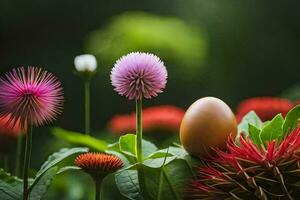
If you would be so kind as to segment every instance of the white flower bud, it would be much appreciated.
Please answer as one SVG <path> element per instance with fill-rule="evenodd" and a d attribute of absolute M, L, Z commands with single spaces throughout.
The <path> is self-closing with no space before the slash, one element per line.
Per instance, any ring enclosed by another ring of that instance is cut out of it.
<path fill-rule="evenodd" d="M 84 71 L 93 72 L 96 70 L 97 66 L 97 61 L 95 57 L 95 56 L 88 54 L 83 54 L 85 55 L 80 55 L 75 57 L 74 62 L 75 67 L 78 72 L 86 72 Z"/>

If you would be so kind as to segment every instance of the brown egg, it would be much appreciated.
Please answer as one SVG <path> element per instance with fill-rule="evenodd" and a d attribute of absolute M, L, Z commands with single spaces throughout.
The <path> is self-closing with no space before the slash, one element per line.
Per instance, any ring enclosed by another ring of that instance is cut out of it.
<path fill-rule="evenodd" d="M 237 124 L 235 116 L 229 106 L 221 100 L 217 98 L 211 97 L 206 97 L 198 100 L 191 105 L 186 112 L 181 123 L 180 130 L 180 140 L 184 148 L 192 155 L 196 156 L 200 156 L 205 154 L 211 150 L 211 147 L 216 147 L 221 148 L 225 147 L 226 142 L 230 133 L 234 138 L 237 133 Z"/>

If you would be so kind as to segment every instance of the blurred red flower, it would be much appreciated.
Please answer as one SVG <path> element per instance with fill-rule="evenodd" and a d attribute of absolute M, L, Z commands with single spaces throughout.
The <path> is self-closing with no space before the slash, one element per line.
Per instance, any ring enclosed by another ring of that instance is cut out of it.
<path fill-rule="evenodd" d="M 6 115 L 0 115 L 0 152 L 5 153 L 9 152 L 10 151 L 16 147 L 17 136 L 26 132 L 26 127 L 23 127 L 22 128 L 20 119 L 12 119 L 11 113 Z"/>
<path fill-rule="evenodd" d="M 252 110 L 255 111 L 258 116 L 264 121 L 270 120 L 278 114 L 281 113 L 284 117 L 293 107 L 293 103 L 286 99 L 270 97 L 255 97 L 246 100 L 242 102 L 238 105 L 236 117 L 238 122 L 240 122 L 245 115 Z"/>
<path fill-rule="evenodd" d="M 0 115 L 0 134 L 3 135 L 12 136 L 16 136 L 20 134 L 24 133 L 26 128 L 22 127 L 21 128 L 21 123 L 20 119 L 12 119 L 11 113 L 6 115 Z"/>
<path fill-rule="evenodd" d="M 185 112 L 183 109 L 174 106 L 166 105 L 162 105 L 160 106 L 155 106 L 144 109 L 142 118 L 143 128 L 144 132 L 149 132 L 153 131 L 160 130 L 171 132 L 178 132 L 180 125 L 182 119 Z M 134 113 L 127 115 L 117 115 L 112 118 L 108 124 L 108 128 L 112 133 L 119 134 L 123 134 L 131 132 L 135 132 L 136 126 L 136 117 Z"/>

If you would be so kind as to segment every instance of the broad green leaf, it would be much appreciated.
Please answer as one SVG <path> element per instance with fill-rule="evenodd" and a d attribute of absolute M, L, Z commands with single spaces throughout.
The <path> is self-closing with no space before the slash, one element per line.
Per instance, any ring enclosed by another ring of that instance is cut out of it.
<path fill-rule="evenodd" d="M 158 148 L 152 143 L 148 141 L 144 140 L 143 139 L 142 144 L 143 154 L 144 158 L 148 157 L 149 155 L 158 150 Z"/>
<path fill-rule="evenodd" d="M 54 167 L 48 170 L 42 175 L 34 186 L 34 187 L 31 188 L 30 196 L 30 200 L 38 200 L 42 199 L 42 198 L 45 194 L 47 192 L 48 188 L 56 174 L 57 174 L 58 168 L 59 167 Z"/>
<path fill-rule="evenodd" d="M 249 125 L 249 134 L 250 138 L 255 145 L 256 143 L 256 146 L 260 147 L 263 142 L 262 141 L 260 137 L 260 134 L 261 130 L 254 126 L 250 124 Z"/>
<path fill-rule="evenodd" d="M 22 180 L 10 175 L 10 174 L 6 172 L 2 169 L 0 169 L 0 199 L 3 200 L 20 200 L 22 197 L 22 184 L 23 186 Z"/>
<path fill-rule="evenodd" d="M 127 134 L 125 135 L 120 137 L 119 142 L 119 147 L 121 151 L 122 152 L 127 155 L 135 157 L 136 153 L 136 148 L 135 150 L 136 144 L 136 135 L 132 134 Z"/>
<path fill-rule="evenodd" d="M 140 193 L 140 190 L 138 178 L 138 174 L 137 170 L 131 169 L 126 169 L 120 171 L 115 174 L 115 180 L 118 188 L 121 194 L 129 199 L 134 200 L 142 200 L 143 198 Z"/>
<path fill-rule="evenodd" d="M 298 126 L 300 121 L 300 105 L 299 105 L 290 110 L 286 116 L 283 126 L 283 138 L 284 138 Z"/>
<path fill-rule="evenodd" d="M 188 165 L 184 160 L 177 159 L 165 166 L 164 167 L 164 172 L 165 182 L 167 186 L 164 187 L 162 191 L 162 198 L 160 199 L 168 199 L 168 193 L 173 194 L 171 195 L 175 197 L 170 199 L 174 199 L 182 199 L 183 197 L 184 189 L 187 182 L 193 175 L 190 170 L 189 166 Z"/>
<path fill-rule="evenodd" d="M 260 137 L 263 142 L 270 141 L 274 139 L 278 140 L 277 139 L 282 136 L 282 127 L 284 120 L 282 116 L 282 114 L 278 114 L 269 122 L 271 123 L 266 124 L 262 129 L 260 133 Z"/>
<path fill-rule="evenodd" d="M 98 151 L 103 151 L 107 148 L 107 144 L 105 141 L 95 138 L 91 136 L 76 132 L 65 130 L 61 128 L 57 127 L 55 127 L 54 129 L 53 127 L 52 133 L 58 138 L 72 144 L 80 145 L 85 146 Z"/>
<path fill-rule="evenodd" d="M 119 151 L 120 152 L 119 148 L 120 150 L 119 146 L 119 142 L 116 142 L 108 145 L 107 146 L 106 150 L 115 151 Z"/>
<path fill-rule="evenodd" d="M 120 137 L 119 141 L 119 145 L 121 152 L 127 155 L 134 157 L 136 156 L 135 146 L 136 140 L 136 135 L 134 134 L 127 134 L 125 135 Z M 144 140 L 142 142 L 142 147 L 143 155 L 145 158 L 147 157 L 154 152 L 158 150 L 156 146 L 152 143 L 148 141 Z"/>
<path fill-rule="evenodd" d="M 150 159 L 159 158 L 163 158 L 167 156 L 168 157 L 173 155 L 171 154 L 160 150 L 151 154 L 146 158 L 144 159 Z"/>
<path fill-rule="evenodd" d="M 180 145 L 180 147 L 176 147 L 170 146 L 169 148 L 163 149 L 156 152 L 155 152 L 156 154 L 161 152 L 170 154 L 174 156 L 176 156 L 176 158 L 183 159 L 185 159 L 186 156 L 190 156 L 189 155 Z M 165 157 L 165 155 L 162 155 L 162 157 Z"/>
<path fill-rule="evenodd" d="M 135 161 L 135 159 L 131 157 L 127 157 L 119 151 L 107 150 L 106 149 L 105 153 L 114 155 L 120 158 L 123 162 L 123 166 L 126 167 L 130 166 L 132 162 L 133 164 Z"/>
<path fill-rule="evenodd" d="M 76 166 L 67 166 L 60 168 L 57 172 L 57 174 L 60 174 L 67 171 L 72 170 L 81 170 L 81 168 Z"/>
<path fill-rule="evenodd" d="M 261 120 L 254 111 L 251 111 L 243 117 L 241 122 L 238 126 L 238 134 L 237 138 L 239 138 L 241 133 L 242 134 L 245 136 L 249 135 L 248 124 L 250 124 L 260 129 L 262 127 L 263 123 Z"/>
<path fill-rule="evenodd" d="M 176 145 L 179 147 L 175 147 L 171 146 L 168 148 L 160 150 L 153 154 L 153 155 L 157 154 L 157 155 L 156 156 L 161 154 L 158 154 L 159 153 L 163 152 L 165 155 L 168 151 L 168 154 L 170 154 L 176 158 L 179 159 L 185 160 L 189 167 L 192 172 L 194 171 L 193 168 L 199 165 L 199 159 L 198 159 L 191 157 L 191 155 L 187 153 L 185 149 L 183 149 L 183 147 L 179 145 Z M 164 157 L 162 153 L 161 155 Z"/>
<path fill-rule="evenodd" d="M 189 167 L 185 161 L 181 159 L 176 159 L 171 162 L 167 164 L 160 168 L 154 168 L 144 167 L 146 185 L 148 192 L 152 199 L 158 199 L 162 200 L 167 199 L 173 199 L 177 200 L 182 199 L 185 186 L 188 180 L 192 177 L 192 173 L 190 172 Z"/>
<path fill-rule="evenodd" d="M 165 160 L 165 157 L 158 158 L 148 159 L 143 162 L 144 165 L 151 168 L 159 168 L 163 166 L 165 162 L 165 164 L 167 164 L 171 162 L 175 159 L 177 158 L 174 156 L 170 156 L 172 157 L 167 157 Z"/>
<path fill-rule="evenodd" d="M 88 148 L 85 148 L 81 147 L 79 148 L 74 148 L 68 149 L 70 148 L 64 148 L 59 151 L 54 153 L 48 157 L 48 159 L 42 166 L 38 172 L 37 171 L 36 177 L 33 183 L 30 188 L 31 190 L 45 172 L 51 168 L 57 165 L 58 163 L 72 155 L 80 153 L 84 153 L 88 151 Z"/>

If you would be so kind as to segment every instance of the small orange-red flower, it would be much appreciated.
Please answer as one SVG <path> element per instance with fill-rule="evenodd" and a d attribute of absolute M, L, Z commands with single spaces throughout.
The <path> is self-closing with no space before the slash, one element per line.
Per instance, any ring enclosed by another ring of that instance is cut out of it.
<path fill-rule="evenodd" d="M 176 132 L 179 130 L 180 124 L 184 114 L 184 110 L 180 108 L 174 106 L 166 105 L 159 106 L 155 106 L 147 108 L 143 110 L 143 118 L 142 116 L 143 129 L 145 132 L 149 132 L 159 130 L 167 131 L 172 132 Z M 118 134 L 122 134 L 130 132 L 134 132 L 136 128 L 136 117 L 135 113 L 127 115 L 117 115 L 108 123 L 108 127 L 111 132 Z"/>
<path fill-rule="evenodd" d="M 123 164 L 122 160 L 116 156 L 102 153 L 86 153 L 79 155 L 75 160 L 75 165 L 81 168 L 81 169 L 95 178 L 102 178 L 108 174 L 116 171 L 121 168 L 122 168 Z"/>
<path fill-rule="evenodd" d="M 242 102 L 238 105 L 236 117 L 237 117 L 237 121 L 240 122 L 245 115 L 252 110 L 255 111 L 258 116 L 264 121 L 270 120 L 278 114 L 281 113 L 284 117 L 293 107 L 293 103 L 292 103 L 286 99 L 270 97 L 255 97 L 246 100 Z"/>

